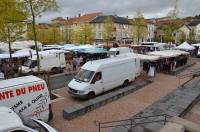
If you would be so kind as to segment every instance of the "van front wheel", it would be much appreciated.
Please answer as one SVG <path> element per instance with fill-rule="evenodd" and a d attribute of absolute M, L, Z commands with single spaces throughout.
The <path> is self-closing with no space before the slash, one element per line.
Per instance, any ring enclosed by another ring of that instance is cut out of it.
<path fill-rule="evenodd" d="M 89 92 L 87 96 L 88 99 L 91 99 L 95 97 L 95 93 L 93 92 Z"/>
<path fill-rule="evenodd" d="M 125 80 L 122 86 L 124 87 L 128 86 L 129 82 L 129 80 Z"/>

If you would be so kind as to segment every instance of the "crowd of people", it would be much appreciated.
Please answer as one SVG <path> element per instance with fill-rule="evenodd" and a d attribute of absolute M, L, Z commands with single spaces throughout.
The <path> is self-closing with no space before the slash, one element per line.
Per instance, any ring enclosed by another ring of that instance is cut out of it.
<path fill-rule="evenodd" d="M 79 70 L 82 65 L 89 61 L 102 59 L 107 57 L 107 55 L 105 54 L 67 54 L 66 57 L 66 70 L 70 72 L 72 71 L 75 72 Z"/>
<path fill-rule="evenodd" d="M 150 70 L 151 72 L 152 70 L 153 69 L 155 73 L 158 72 L 170 72 L 176 69 L 177 68 L 187 64 L 188 58 L 187 56 L 181 56 L 174 58 L 170 58 L 162 59 L 157 61 L 151 62 L 144 62 L 143 65 L 143 69 L 148 75 Z"/>
<path fill-rule="evenodd" d="M 15 77 L 15 76 L 18 72 L 19 68 L 18 62 L 17 64 L 14 59 L 12 62 L 12 63 L 8 60 L 1 60 L 0 67 L 0 79 L 6 79 L 10 78 Z"/>

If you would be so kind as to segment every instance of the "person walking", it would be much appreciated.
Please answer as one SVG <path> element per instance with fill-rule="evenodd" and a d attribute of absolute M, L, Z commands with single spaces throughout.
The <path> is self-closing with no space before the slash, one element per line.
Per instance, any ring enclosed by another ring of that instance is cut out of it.
<path fill-rule="evenodd" d="M 73 71 L 76 71 L 77 63 L 77 62 L 76 58 L 73 58 L 72 63 L 73 67 Z"/>
<path fill-rule="evenodd" d="M 81 55 L 79 59 L 80 65 L 81 67 L 83 64 L 83 57 Z"/>

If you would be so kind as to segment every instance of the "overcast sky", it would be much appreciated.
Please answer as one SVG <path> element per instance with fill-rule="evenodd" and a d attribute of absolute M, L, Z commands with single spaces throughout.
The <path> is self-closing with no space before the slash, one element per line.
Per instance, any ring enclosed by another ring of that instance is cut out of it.
<path fill-rule="evenodd" d="M 52 19 L 58 17 L 65 17 L 63 18 L 77 16 L 79 13 L 84 14 L 94 12 L 102 12 L 105 14 L 116 14 L 120 16 L 129 16 L 129 18 L 135 17 L 136 11 L 141 10 L 143 11 L 145 18 L 153 18 L 162 17 L 166 16 L 169 11 L 174 7 L 175 3 L 176 0 L 57 0 L 58 2 L 59 7 L 58 11 L 44 13 L 41 18 L 38 18 L 38 22 L 48 22 Z M 200 14 L 200 0 L 179 0 L 178 3 L 179 15 L 180 17 L 187 16 L 193 16 L 197 14 Z"/>

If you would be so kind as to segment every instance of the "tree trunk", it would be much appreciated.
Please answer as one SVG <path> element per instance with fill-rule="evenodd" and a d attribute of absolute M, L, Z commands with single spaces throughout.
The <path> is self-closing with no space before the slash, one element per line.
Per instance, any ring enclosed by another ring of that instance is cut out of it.
<path fill-rule="evenodd" d="M 107 51 L 109 51 L 109 46 L 108 48 L 109 42 L 107 39 Z"/>
<path fill-rule="evenodd" d="M 7 28 L 8 36 L 8 41 L 9 47 L 9 51 L 10 59 L 9 57 L 10 60 L 10 64 L 12 61 L 12 55 L 11 44 L 10 31 L 9 27 Z"/>
<path fill-rule="evenodd" d="M 11 67 L 9 69 L 11 70 L 6 73 L 7 74 L 8 74 L 9 75 L 5 75 L 8 77 L 10 75 L 8 73 L 11 72 L 11 77 L 13 74 L 12 70 L 13 71 L 12 67 L 13 69 L 12 64 L 12 55 L 11 42 L 10 33 L 10 29 L 8 26 L 7 30 L 8 34 L 8 40 L 9 48 L 9 52 L 10 58 L 9 59 L 9 63 Z"/>
<path fill-rule="evenodd" d="M 35 47 L 37 58 L 37 71 L 39 72 L 40 71 L 39 60 L 40 62 L 39 57 L 38 51 L 37 38 L 36 34 L 35 21 L 35 15 L 33 9 L 31 1 L 29 4 L 30 4 L 30 7 L 32 15 L 33 20 L 32 23 L 33 33 L 34 35 Z"/>

